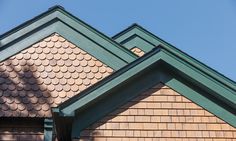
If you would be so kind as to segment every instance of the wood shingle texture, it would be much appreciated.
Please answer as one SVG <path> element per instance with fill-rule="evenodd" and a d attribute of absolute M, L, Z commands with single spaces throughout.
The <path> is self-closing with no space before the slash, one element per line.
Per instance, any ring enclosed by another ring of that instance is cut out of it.
<path fill-rule="evenodd" d="M 115 140 L 116 141 L 132 140 L 137 141 L 141 140 L 144 141 L 170 141 L 172 140 L 181 141 L 231 141 L 236 140 L 236 129 L 214 115 L 210 113 L 190 100 L 182 96 L 170 88 L 159 83 L 158 85 L 148 90 L 147 92 L 143 93 L 137 97 L 108 115 L 99 121 L 90 126 L 81 132 L 81 137 L 80 141 L 94 140 L 111 141 Z"/>
<path fill-rule="evenodd" d="M 140 57 L 144 55 L 146 53 L 144 51 L 139 48 L 135 47 L 130 50 L 135 54 Z"/>
<path fill-rule="evenodd" d="M 64 101 L 102 79 L 113 72 L 111 68 L 107 66 L 88 53 L 71 43 L 61 36 L 55 33 L 15 55 L 0 63 L 0 117 L 51 117 L 51 107 L 55 107 Z"/>

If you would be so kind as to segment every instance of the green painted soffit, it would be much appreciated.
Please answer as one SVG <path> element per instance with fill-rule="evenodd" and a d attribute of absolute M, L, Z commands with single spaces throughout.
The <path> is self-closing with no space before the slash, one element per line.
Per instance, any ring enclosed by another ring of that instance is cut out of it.
<path fill-rule="evenodd" d="M 212 79 L 230 87 L 235 90 L 236 90 L 236 82 L 228 78 L 215 70 L 211 68 L 199 61 L 185 53 L 180 50 L 172 45 L 168 43 L 163 40 L 145 29 L 139 25 L 138 24 L 134 24 L 112 37 L 112 39 L 123 45 L 128 49 L 130 49 L 134 47 L 138 47 L 144 51 L 145 52 L 147 52 L 159 45 L 161 45 L 167 50 L 186 61 L 187 62 L 199 68 L 199 71 L 201 71 L 212 77 Z"/>
<path fill-rule="evenodd" d="M 233 126 L 236 127 L 236 117 L 235 113 L 236 109 L 236 91 L 230 87 L 212 79 L 210 76 L 199 70 L 199 68 L 187 62 L 178 56 L 172 53 L 162 46 L 158 46 L 157 48 L 123 68 L 99 82 L 84 91 L 63 103 L 56 108 L 53 109 L 53 114 L 64 117 L 68 116 L 71 117 L 76 116 L 72 125 L 75 129 L 72 134 L 74 137 L 78 136 L 77 133 L 88 125 L 102 117 L 113 109 L 118 104 L 130 99 L 129 94 L 138 94 L 138 89 L 145 89 L 150 88 L 150 86 L 161 82 L 165 84 L 188 98 L 194 102 Z M 99 104 L 108 103 L 111 101 L 109 105 L 99 107 Z M 94 117 L 89 120 L 85 122 L 88 117 Z M 93 105 L 92 112 L 88 109 Z M 163 72 L 162 68 L 167 68 Z M 91 113 L 97 113 L 94 115 Z M 83 113 L 83 116 L 80 114 Z"/>
<path fill-rule="evenodd" d="M 44 13 L 11 30 L 0 36 L 0 61 L 2 61 L 24 49 L 46 37 L 56 32 L 65 38 L 89 53 L 101 61 L 115 70 L 117 70 L 138 58 L 130 51 L 103 34 L 82 21 L 69 13 L 59 6 L 55 6 Z"/>

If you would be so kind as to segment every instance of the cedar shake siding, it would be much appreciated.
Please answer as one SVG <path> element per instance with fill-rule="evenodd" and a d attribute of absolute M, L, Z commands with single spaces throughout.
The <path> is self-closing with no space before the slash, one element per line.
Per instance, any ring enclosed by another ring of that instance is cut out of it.
<path fill-rule="evenodd" d="M 140 57 L 144 55 L 146 53 L 144 51 L 139 48 L 135 47 L 130 50 L 135 54 Z"/>
<path fill-rule="evenodd" d="M 71 43 L 61 36 L 57 34 L 54 34 L 50 36 L 15 55 L 0 63 L 0 107 L 0 117 L 51 117 L 51 107 L 55 107 L 64 101 L 87 88 L 98 81 L 110 74 L 113 70 L 83 50 Z"/>
<path fill-rule="evenodd" d="M 80 141 L 124 141 L 128 140 L 137 141 L 168 141 L 172 140 L 181 141 L 231 141 L 236 140 L 236 129 L 214 115 L 210 113 L 201 107 L 197 105 L 190 100 L 182 96 L 178 93 L 171 89 L 166 86 L 160 84 L 146 91 L 140 95 L 126 104 L 106 116 L 81 132 L 81 137 Z"/>

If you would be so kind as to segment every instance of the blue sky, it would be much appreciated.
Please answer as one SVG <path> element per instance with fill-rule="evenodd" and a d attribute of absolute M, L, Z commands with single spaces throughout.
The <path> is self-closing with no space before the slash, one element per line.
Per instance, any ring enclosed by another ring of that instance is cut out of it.
<path fill-rule="evenodd" d="M 60 0 L 0 0 L 0 34 L 1 34 L 45 11 L 50 7 L 54 5 L 61 5 L 68 11 L 100 31 L 109 36 L 114 35 L 133 23 L 137 23 L 161 38 L 214 69 L 233 80 L 236 81 L 236 1 L 232 0 L 167 0 L 117 0 L 119 1 L 106 0 Z"/>

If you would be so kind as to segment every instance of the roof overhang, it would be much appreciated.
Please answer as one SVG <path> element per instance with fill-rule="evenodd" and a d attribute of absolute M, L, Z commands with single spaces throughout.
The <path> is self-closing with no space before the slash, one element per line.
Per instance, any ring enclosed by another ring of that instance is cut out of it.
<path fill-rule="evenodd" d="M 194 102 L 236 128 L 236 113 L 235 115 L 236 107 L 236 92 L 234 86 L 226 84 L 224 79 L 220 80 L 214 77 L 207 71 L 192 63 L 193 60 L 185 60 L 181 55 L 179 56 L 164 47 L 160 45 L 139 59 L 135 61 L 94 85 L 74 97 L 63 103 L 53 110 L 53 114 L 55 119 L 67 117 L 73 118 L 73 122 L 71 122 L 71 138 L 79 138 L 79 131 L 80 131 L 101 118 L 134 97 L 159 83 L 163 83 Z M 64 123 L 56 122 L 56 126 Z"/>
<path fill-rule="evenodd" d="M 65 38 L 81 48 L 115 70 L 117 70 L 131 62 L 135 60 L 138 57 L 130 51 L 108 37 L 90 26 L 76 17 L 69 13 L 59 6 L 55 6 L 44 13 L 34 18 L 6 33 L 0 36 L 0 61 L 2 61 L 24 49 L 37 42 L 56 32 Z"/>

